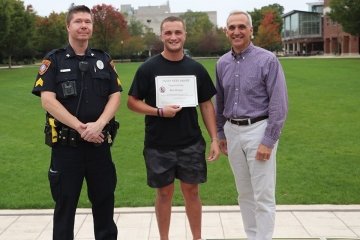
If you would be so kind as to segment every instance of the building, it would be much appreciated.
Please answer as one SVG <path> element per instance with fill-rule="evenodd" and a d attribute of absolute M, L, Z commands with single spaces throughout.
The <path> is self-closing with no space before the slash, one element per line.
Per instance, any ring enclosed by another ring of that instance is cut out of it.
<path fill-rule="evenodd" d="M 333 22 L 327 14 L 330 10 L 329 5 L 330 0 L 325 0 L 324 3 L 324 55 L 341 55 L 345 56 L 350 55 L 360 55 L 360 42 L 359 37 L 353 36 L 349 34 L 344 32 L 341 25 L 335 22 Z"/>
<path fill-rule="evenodd" d="M 282 16 L 283 20 L 282 39 L 284 51 L 285 55 L 315 55 L 319 54 L 330 55 L 359 55 L 360 51 L 360 42 L 359 37 L 353 36 L 343 31 L 341 25 L 331 20 L 327 13 L 330 12 L 329 4 L 331 0 L 325 0 L 322 2 L 318 2 L 308 3 L 309 11 L 302 11 L 294 10 Z"/>
<path fill-rule="evenodd" d="M 179 16 L 185 13 L 184 12 L 174 13 L 170 11 L 169 1 L 167 1 L 166 4 L 158 6 L 139 6 L 138 9 L 134 9 L 130 4 L 121 5 L 120 11 L 129 17 L 132 17 L 143 24 L 151 29 L 156 35 L 160 35 L 160 25 L 163 19 L 169 16 Z M 210 20 L 214 26 L 217 26 L 217 11 L 208 11 L 204 13 L 208 14 Z"/>
<path fill-rule="evenodd" d="M 323 54 L 323 31 L 322 20 L 323 2 L 317 2 L 315 3 L 308 3 L 309 7 L 309 11 L 304 11 L 294 10 L 282 16 L 283 20 L 282 39 L 284 51 L 285 55 L 308 55 Z"/>

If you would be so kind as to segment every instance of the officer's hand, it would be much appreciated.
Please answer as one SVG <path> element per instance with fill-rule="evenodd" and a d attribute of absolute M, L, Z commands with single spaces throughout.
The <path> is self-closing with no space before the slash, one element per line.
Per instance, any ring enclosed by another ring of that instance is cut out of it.
<path fill-rule="evenodd" d="M 90 122 L 85 124 L 86 126 L 86 128 L 81 135 L 82 138 L 87 141 L 96 143 L 100 143 L 104 142 L 104 135 L 101 133 L 104 126 L 97 122 Z"/>
<path fill-rule="evenodd" d="M 169 105 L 162 108 L 162 113 L 163 113 L 162 117 L 166 117 L 171 118 L 176 117 L 174 116 L 178 113 L 177 112 L 181 111 L 182 107 L 178 105 Z"/>

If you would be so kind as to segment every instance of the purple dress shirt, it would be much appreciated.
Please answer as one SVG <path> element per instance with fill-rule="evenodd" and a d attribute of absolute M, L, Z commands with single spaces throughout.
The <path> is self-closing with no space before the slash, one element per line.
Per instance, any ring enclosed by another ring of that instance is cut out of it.
<path fill-rule="evenodd" d="M 280 63 L 274 54 L 251 43 L 240 55 L 235 55 L 232 50 L 222 56 L 218 61 L 216 67 L 216 87 L 217 89 L 216 102 L 217 130 L 219 139 L 225 139 L 223 127 L 228 118 L 235 119 L 252 118 L 262 116 L 268 116 L 268 125 L 261 143 L 272 148 L 280 136 L 281 130 L 286 119 L 288 108 L 288 101 L 286 84 L 284 74 Z"/>

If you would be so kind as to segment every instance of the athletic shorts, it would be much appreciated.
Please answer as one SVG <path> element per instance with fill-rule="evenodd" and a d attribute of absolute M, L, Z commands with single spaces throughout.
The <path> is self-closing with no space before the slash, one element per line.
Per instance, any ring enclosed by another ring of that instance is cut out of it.
<path fill-rule="evenodd" d="M 155 188 L 159 188 L 164 187 L 174 182 L 175 178 L 176 178 L 183 182 L 190 184 L 197 184 L 206 182 L 207 178 L 207 167 L 205 157 L 205 151 L 206 145 L 204 140 L 202 137 L 201 140 L 191 146 L 176 150 L 161 150 L 145 147 L 143 153 L 146 165 L 147 173 L 147 182 L 150 187 Z"/>

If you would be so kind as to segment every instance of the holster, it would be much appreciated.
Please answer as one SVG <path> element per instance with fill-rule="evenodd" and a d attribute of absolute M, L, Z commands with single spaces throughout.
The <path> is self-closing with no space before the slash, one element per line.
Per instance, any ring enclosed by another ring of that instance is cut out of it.
<path fill-rule="evenodd" d="M 108 125 L 106 131 L 108 134 L 107 139 L 110 146 L 112 146 L 116 137 L 118 130 L 120 126 L 120 123 L 114 119 L 112 119 Z"/>
<path fill-rule="evenodd" d="M 51 147 L 55 145 L 54 144 L 58 142 L 58 136 L 57 125 L 58 123 L 54 117 L 47 113 L 46 115 L 46 119 L 44 131 L 45 135 L 45 144 Z"/>

